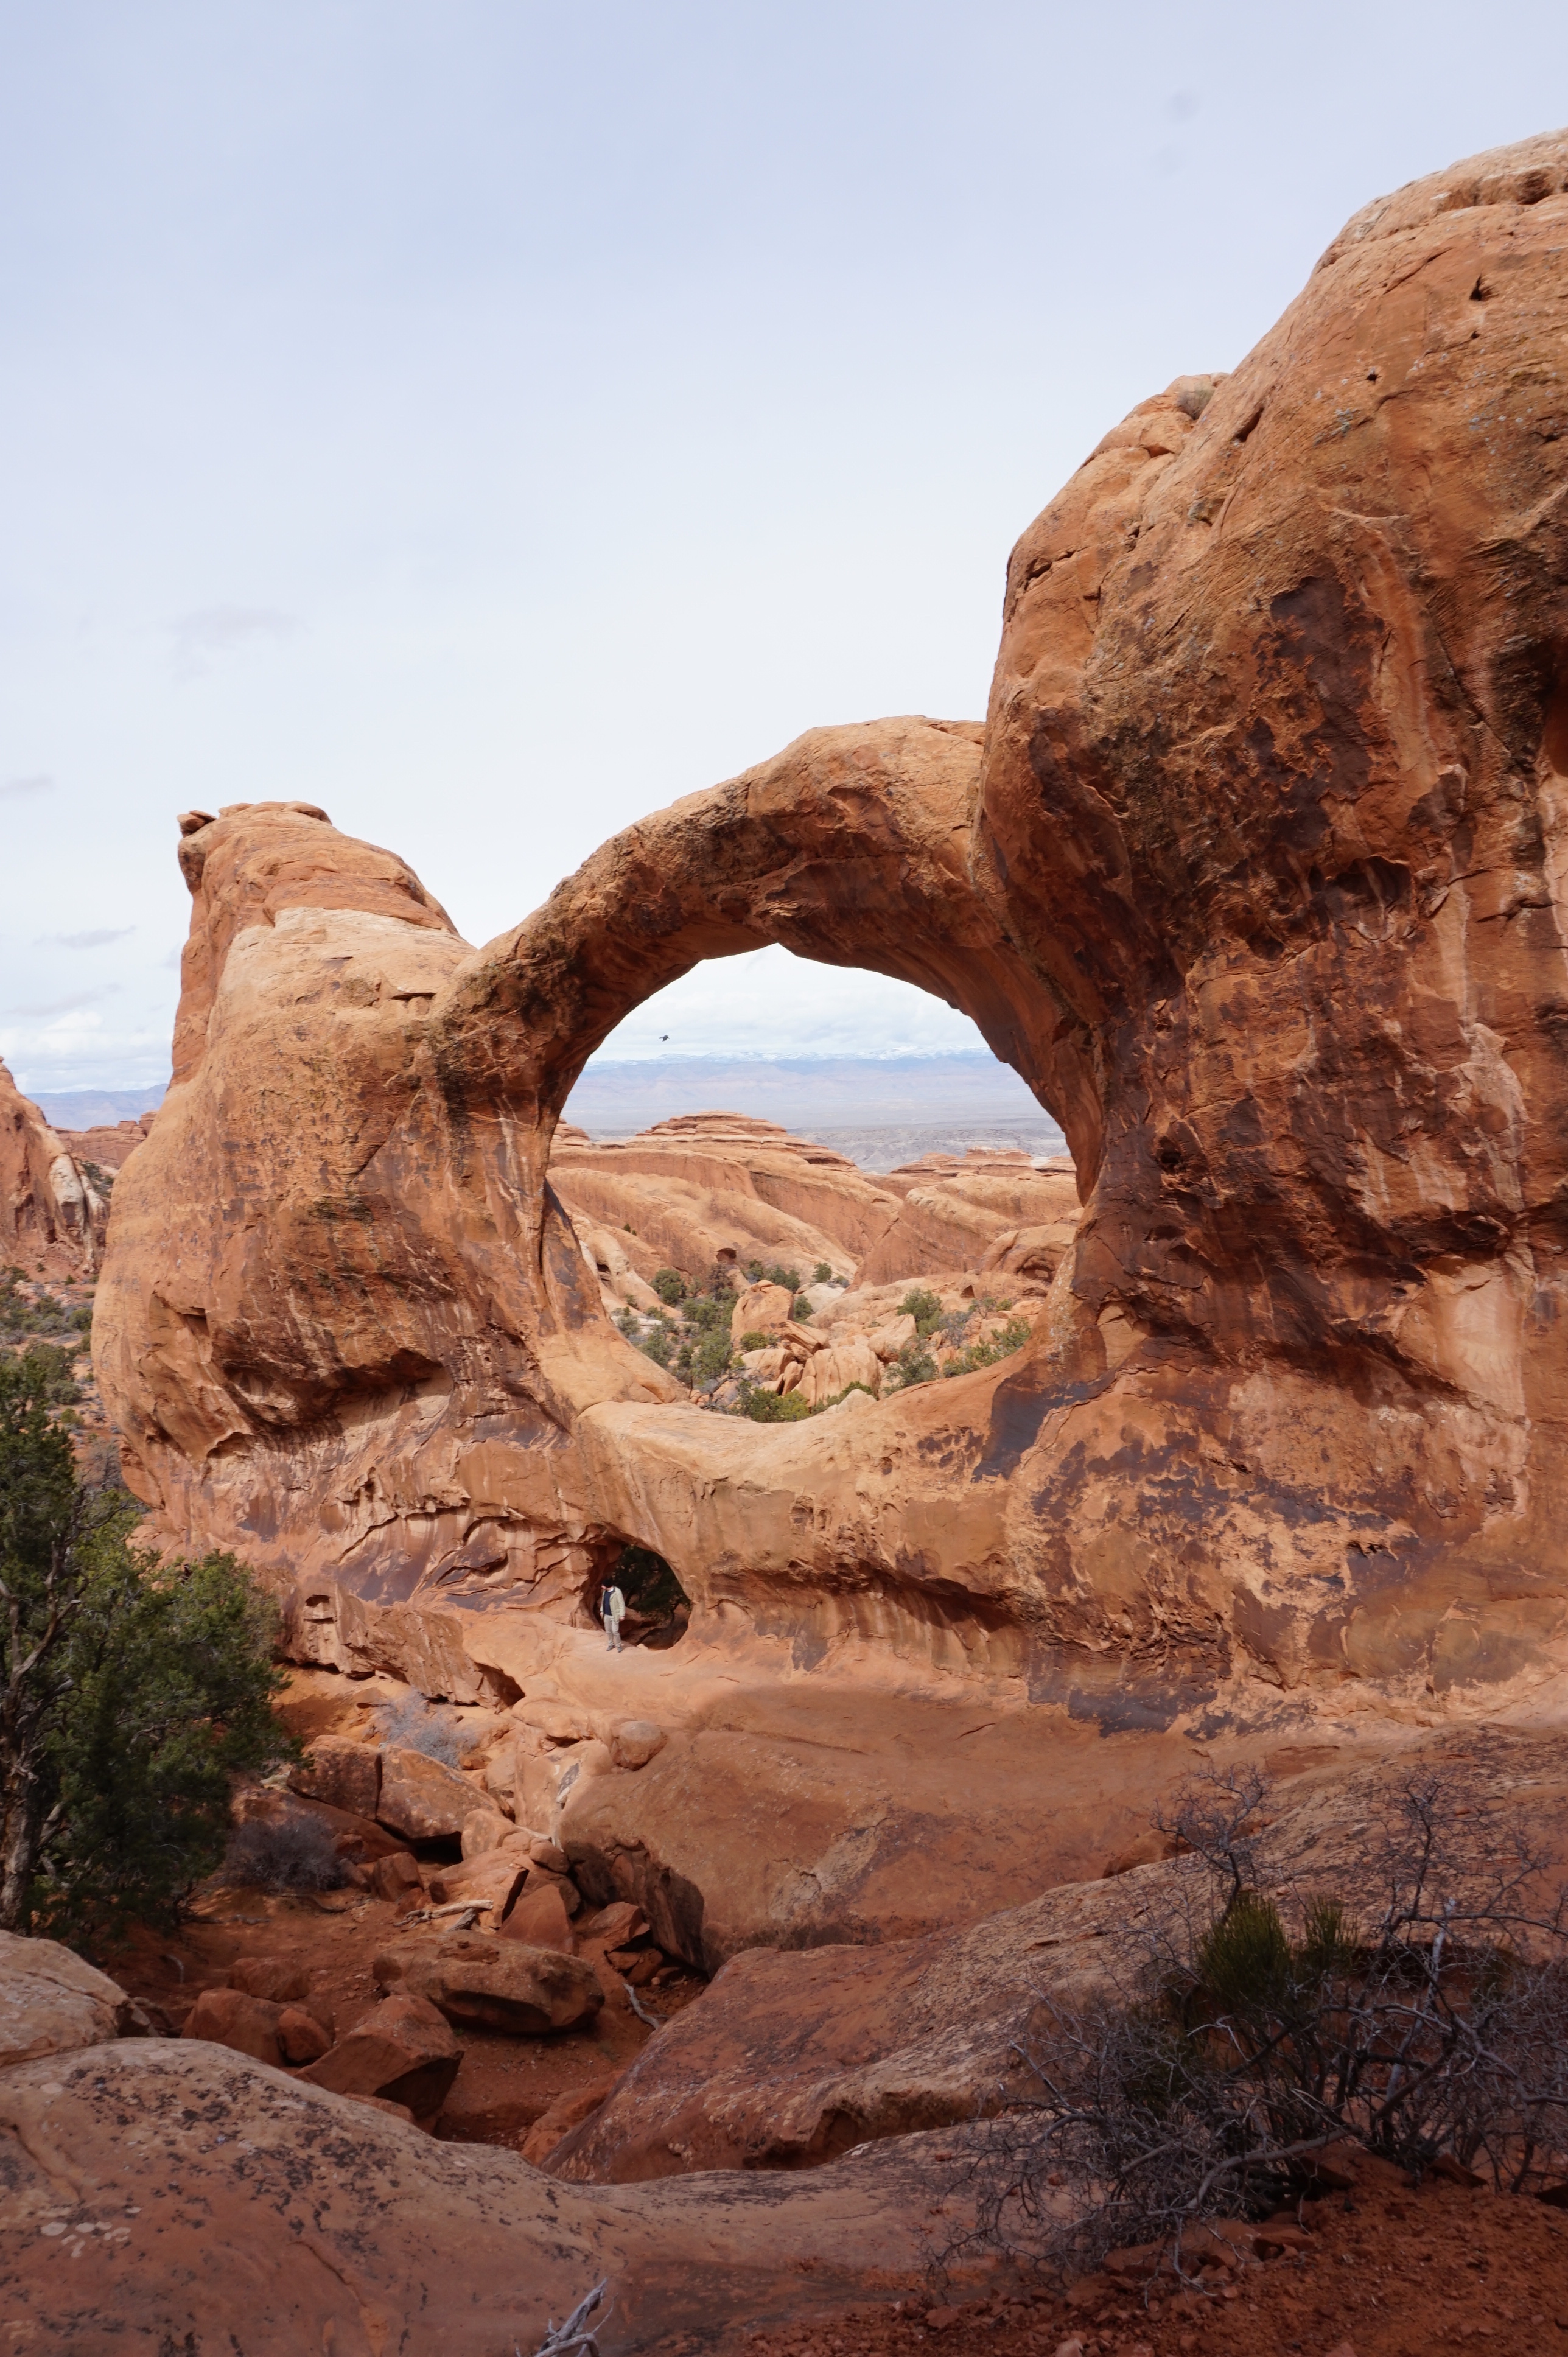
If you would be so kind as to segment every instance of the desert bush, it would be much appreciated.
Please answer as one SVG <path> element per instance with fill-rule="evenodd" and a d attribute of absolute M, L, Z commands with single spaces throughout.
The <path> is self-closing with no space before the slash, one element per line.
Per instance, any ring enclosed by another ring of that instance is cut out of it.
<path fill-rule="evenodd" d="M 1120 2244 L 1171 2244 L 1205 2217 L 1266 2214 L 1310 2185 L 1314 2155 L 1348 2137 L 1416 2177 L 1446 2161 L 1510 2190 L 1538 2190 L 1568 2172 L 1568 1940 L 1563 1895 L 1546 1887 L 1541 1861 L 1520 1838 L 1496 1833 L 1466 1844 L 1444 1784 L 1431 1777 L 1404 1786 L 1362 1872 L 1361 1913 L 1339 1893 L 1265 1892 L 1257 1882 L 1262 1780 L 1235 1773 L 1191 1786 L 1166 1824 L 1197 1876 L 1156 1929 L 1126 1938 L 1112 1960 L 1113 1988 L 1102 2002 L 1075 2013 L 1042 1999 L 1044 2033 L 1017 2040 L 1035 2092 L 1004 2116 L 976 2168 L 981 2240 L 1079 2270 Z"/>
<path fill-rule="evenodd" d="M 758 1330 L 748 1332 L 742 1336 L 739 1347 L 742 1351 L 760 1351 L 775 1347 L 778 1340 L 777 1336 Z"/>
<path fill-rule="evenodd" d="M 977 1341 L 956 1354 L 940 1371 L 945 1378 L 965 1373 L 997 1362 L 1023 1346 L 1029 1339 L 1032 1329 L 1027 1318 L 1019 1318 L 1011 1320 L 989 1339 Z"/>
<path fill-rule="evenodd" d="M 813 1285 L 821 1285 L 833 1282 L 833 1272 L 830 1265 L 823 1261 L 820 1261 L 814 1269 L 811 1281 Z"/>
<path fill-rule="evenodd" d="M 375 1714 L 381 1743 L 413 1750 L 456 1770 L 469 1749 L 472 1738 L 460 1721 L 451 1714 L 429 1704 L 419 1693 L 412 1691 L 396 1704 L 381 1706 Z"/>
<path fill-rule="evenodd" d="M 336 1850 L 332 1831 L 324 1822 L 303 1815 L 290 1815 L 270 1820 L 249 1820 L 237 1827 L 231 1837 L 224 1860 L 225 1878 L 231 1884 L 274 1892 L 326 1890 L 339 1888 L 350 1878 Z"/>
<path fill-rule="evenodd" d="M 706 1331 L 696 1344 L 692 1356 L 692 1382 L 695 1388 L 712 1388 L 727 1371 L 732 1361 L 733 1354 L 729 1334 L 723 1327 L 715 1327 Z"/>
<path fill-rule="evenodd" d="M 935 1380 L 940 1371 L 932 1354 L 918 1340 L 905 1345 L 890 1365 L 883 1384 L 885 1394 Z"/>
<path fill-rule="evenodd" d="M 703 1333 L 728 1329 L 733 1315 L 734 1298 L 732 1293 L 721 1297 L 705 1295 L 690 1297 L 682 1306 L 686 1320 Z"/>
<path fill-rule="evenodd" d="M 687 1292 L 686 1279 L 673 1268 L 665 1268 L 657 1272 L 651 1281 L 653 1289 L 666 1305 L 672 1308 L 678 1307 L 685 1298 Z"/>
<path fill-rule="evenodd" d="M 764 1271 L 766 1281 L 777 1285 L 792 1293 L 797 1293 L 801 1289 L 802 1280 L 798 1271 L 793 1268 L 775 1265 L 768 1267 Z"/>
<path fill-rule="evenodd" d="M 668 1321 L 660 1319 L 648 1330 L 639 1330 L 635 1339 L 637 1347 L 654 1362 L 663 1368 L 669 1368 L 677 1348 L 677 1333 Z"/>
<path fill-rule="evenodd" d="M 752 1385 L 743 1380 L 740 1399 L 732 1412 L 753 1421 L 764 1423 L 781 1423 L 803 1420 L 813 1412 L 799 1390 L 781 1395 L 764 1386 Z"/>
<path fill-rule="evenodd" d="M 928 1288 L 917 1287 L 908 1292 L 899 1303 L 897 1312 L 899 1316 L 911 1316 L 916 1319 L 917 1337 L 923 1340 L 934 1333 L 942 1323 L 943 1313 L 940 1298 Z"/>

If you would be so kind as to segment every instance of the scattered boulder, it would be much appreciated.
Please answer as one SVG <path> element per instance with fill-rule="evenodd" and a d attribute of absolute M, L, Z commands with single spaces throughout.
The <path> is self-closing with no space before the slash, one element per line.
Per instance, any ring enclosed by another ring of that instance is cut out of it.
<path fill-rule="evenodd" d="M 378 1860 L 369 1873 L 370 1889 L 378 1899 L 395 1903 L 412 1891 L 423 1891 L 423 1880 L 417 1862 L 409 1851 L 397 1850 Z"/>
<path fill-rule="evenodd" d="M 291 1771 L 288 1781 L 291 1790 L 366 1820 L 374 1820 L 378 1814 L 382 1757 L 379 1748 L 345 1738 L 325 1737 L 315 1740 L 304 1762 Z"/>
<path fill-rule="evenodd" d="M 492 1850 L 454 1867 L 444 1868 L 430 1877 L 429 1896 L 436 1905 L 467 1900 L 489 1909 L 499 1925 L 522 1888 L 529 1867 L 515 1851 Z"/>
<path fill-rule="evenodd" d="M 623 1719 L 612 1723 L 604 1739 L 612 1763 L 618 1770 L 635 1770 L 646 1765 L 666 1743 L 665 1732 L 654 1722 L 641 1719 Z"/>
<path fill-rule="evenodd" d="M 594 1732 L 590 1715 L 576 1706 L 553 1698 L 529 1699 L 525 1698 L 512 1706 L 512 1716 L 525 1727 L 556 1743 L 575 1743 L 587 1738 Z"/>
<path fill-rule="evenodd" d="M 596 1911 L 578 1927 L 580 1936 L 602 1940 L 607 1948 L 621 1946 L 648 1934 L 650 1928 L 647 1919 L 634 1902 L 616 1901 Z"/>
<path fill-rule="evenodd" d="M 371 1969 L 377 1984 L 429 1999 L 450 2021 L 535 2036 L 572 2028 L 597 2014 L 605 1998 L 592 1967 L 554 1949 L 534 1948 L 469 1932 L 402 1945 L 376 1955 Z"/>
<path fill-rule="evenodd" d="M 458 1836 L 469 1818 L 482 1804 L 473 1787 L 461 1774 L 425 1754 L 400 1746 L 388 1746 L 381 1755 L 381 1779 L 377 1814 L 381 1825 L 411 1841 Z"/>
<path fill-rule="evenodd" d="M 227 1975 L 230 1988 L 278 2004 L 286 2004 L 307 1996 L 309 1985 L 306 1969 L 295 1960 L 272 1957 L 243 1957 L 231 1965 Z"/>
<path fill-rule="evenodd" d="M 417 2123 L 435 2118 L 456 2074 L 462 2050 L 440 2011 L 419 1992 L 401 1987 L 372 2007 L 328 2051 L 300 2073 L 307 2083 L 338 2093 L 376 2098 L 406 2107 Z"/>
<path fill-rule="evenodd" d="M 535 2120 L 521 2146 L 522 2158 L 537 2167 L 544 2166 L 551 2152 L 563 2138 L 586 2122 L 598 2110 L 613 2088 L 618 2074 L 611 2073 L 556 2097 Z"/>
<path fill-rule="evenodd" d="M 131 2006 L 122 1987 L 58 1942 L 0 1932 L 0 2068 L 115 2038 L 131 2024 Z"/>
<path fill-rule="evenodd" d="M 493 1851 L 514 1832 L 510 1821 L 493 1809 L 481 1804 L 476 1804 L 471 1814 L 464 1822 L 460 1833 L 462 1857 L 466 1860 L 477 1858 Z"/>
<path fill-rule="evenodd" d="M 284 2009 L 280 2005 L 234 1988 L 214 1987 L 201 1991 L 186 2019 L 182 2036 L 222 2046 L 274 2067 L 281 2067 L 285 2059 L 277 2032 Z"/>
<path fill-rule="evenodd" d="M 532 1947 L 556 1949 L 567 1953 L 575 1953 L 571 1921 L 559 1885 L 552 1881 L 534 1888 L 518 1898 L 499 1928 L 501 1938 Z"/>
<path fill-rule="evenodd" d="M 291 2065 L 308 2065 L 317 2061 L 328 2051 L 334 2042 L 328 2031 L 314 2013 L 298 2005 L 285 2005 L 279 2014 L 275 2033 L 279 2048 L 285 2062 Z"/>
<path fill-rule="evenodd" d="M 732 1343 L 738 1348 L 747 1332 L 776 1334 L 792 1323 L 795 1295 L 782 1286 L 764 1281 L 750 1285 L 737 1298 L 731 1318 Z"/>

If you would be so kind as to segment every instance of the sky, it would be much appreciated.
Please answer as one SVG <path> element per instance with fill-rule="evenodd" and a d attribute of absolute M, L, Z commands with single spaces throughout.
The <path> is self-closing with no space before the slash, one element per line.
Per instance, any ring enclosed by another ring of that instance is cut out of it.
<path fill-rule="evenodd" d="M 164 1079 L 188 905 L 173 856 L 179 810 L 299 797 L 408 858 L 476 944 L 514 922 L 617 827 L 769 755 L 809 726 L 898 712 L 983 713 L 1008 546 L 1112 422 L 1177 373 L 1234 367 L 1291 298 L 1343 220 L 1371 197 L 1456 158 L 1568 119 L 1568 10 L 1544 0 L 1322 0 L 1311 10 L 977 0 L 0 0 L 0 1050 L 25 1087 L 137 1086 Z M 602 1054 L 925 1053 L 982 1044 L 965 1019 L 908 988 L 764 952 L 699 971 L 632 1017 Z"/>

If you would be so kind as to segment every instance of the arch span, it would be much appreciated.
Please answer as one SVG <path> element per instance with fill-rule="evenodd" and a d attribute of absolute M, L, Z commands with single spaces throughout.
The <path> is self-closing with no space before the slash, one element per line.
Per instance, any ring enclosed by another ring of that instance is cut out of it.
<path fill-rule="evenodd" d="M 1544 346 L 1568 219 L 1568 141 L 1558 135 L 1414 185 L 1351 222 L 1280 324 L 1229 379 L 1181 378 L 1112 429 L 1014 551 L 987 729 L 908 719 L 812 733 L 762 767 L 625 832 L 511 933 L 469 951 L 405 867 L 291 804 L 191 816 L 185 854 L 195 896 L 175 1087 L 117 1188 L 95 1348 L 129 1466 L 174 1536 L 228 1543 L 285 1571 L 328 1568 L 362 1598 L 551 1601 L 577 1588 L 597 1532 L 626 1532 L 666 1556 L 695 1601 L 745 1618 L 745 1593 L 897 1597 L 888 1629 L 1008 1627 L 1020 1674 L 1097 1714 L 1183 1708 L 1194 1694 L 1380 1678 L 1412 1706 L 1566 1663 L 1568 1118 L 1568 834 L 1559 705 L 1568 614 L 1567 446 Z M 626 1011 L 696 961 L 766 942 L 912 980 L 962 1008 L 1062 1125 L 1090 1191 L 1085 1221 L 1028 1348 L 1004 1365 L 772 1434 L 697 1413 L 610 1328 L 546 1177 L 551 1127 L 582 1063 Z"/>

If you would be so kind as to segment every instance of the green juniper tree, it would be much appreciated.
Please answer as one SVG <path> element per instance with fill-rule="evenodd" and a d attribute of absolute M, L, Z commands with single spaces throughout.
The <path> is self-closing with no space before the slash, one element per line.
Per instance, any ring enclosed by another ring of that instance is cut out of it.
<path fill-rule="evenodd" d="M 270 1706 L 283 1677 L 272 1662 L 275 1610 L 231 1555 L 161 1566 L 130 1543 L 136 1512 L 124 1493 L 92 1492 L 78 1481 L 68 1437 L 52 1417 L 48 1371 L 34 1362 L 0 1360 L 0 1928 L 104 1939 L 133 1920 L 167 1920 L 196 1881 L 220 1861 L 227 1836 L 231 1778 L 287 1759 L 296 1749 Z"/>

